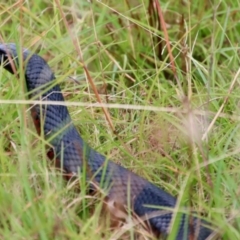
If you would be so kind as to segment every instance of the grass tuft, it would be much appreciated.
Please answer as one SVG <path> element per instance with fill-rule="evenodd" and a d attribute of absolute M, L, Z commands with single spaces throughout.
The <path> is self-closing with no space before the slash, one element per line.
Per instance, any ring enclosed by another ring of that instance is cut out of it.
<path fill-rule="evenodd" d="M 240 145 L 239 116 L 239 28 L 240 6 L 238 1 L 223 0 L 217 4 L 207 1 L 158 1 L 152 0 L 132 1 L 126 0 L 121 2 L 111 1 L 44 1 L 1 1 L 0 6 L 0 33 L 2 41 L 16 43 L 38 53 L 46 59 L 58 78 L 65 98 L 69 103 L 74 102 L 80 104 L 70 104 L 69 109 L 74 122 L 85 140 L 93 147 L 113 160 L 145 178 L 175 196 L 179 196 L 179 207 L 186 206 L 202 214 L 203 218 L 211 222 L 215 231 L 224 239 L 240 239 L 239 188 L 240 180 L 239 149 Z M 24 74 L 18 79 L 0 68 L 0 200 L 0 239 L 135 239 L 135 231 L 143 238 L 152 239 L 149 234 L 130 224 L 111 230 L 107 224 L 102 224 L 104 217 L 101 213 L 101 199 L 90 197 L 84 191 L 79 194 L 72 185 L 65 182 L 46 157 L 45 150 L 45 141 L 35 133 L 29 113 L 29 105 L 19 104 L 16 100 L 24 100 L 26 96 Z M 98 102 L 106 103 L 105 108 L 89 106 L 81 107 L 81 103 L 91 104 Z M 118 107 L 108 107 L 108 104 L 122 104 Z M 12 100 L 6 104 L 5 100 Z"/>

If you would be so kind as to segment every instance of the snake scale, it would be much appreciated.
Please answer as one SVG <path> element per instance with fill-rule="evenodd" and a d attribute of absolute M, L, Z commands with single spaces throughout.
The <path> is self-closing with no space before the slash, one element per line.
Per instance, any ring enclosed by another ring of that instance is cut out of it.
<path fill-rule="evenodd" d="M 26 49 L 22 49 L 21 57 L 24 61 L 25 77 L 27 90 L 29 94 L 29 99 L 41 100 L 43 104 L 35 104 L 31 109 L 31 113 L 38 135 L 43 129 L 43 134 L 50 143 L 53 148 L 48 152 L 48 156 L 55 159 L 57 166 L 62 168 L 70 177 L 81 173 L 85 170 L 87 181 L 91 180 L 99 186 L 107 195 L 107 199 L 114 203 L 125 207 L 130 205 L 131 210 L 138 216 L 147 219 L 147 223 L 156 235 L 166 237 L 171 230 L 171 221 L 174 215 L 173 211 L 177 201 L 174 197 L 165 191 L 137 175 L 109 160 L 104 156 L 87 145 L 78 132 L 72 121 L 66 106 L 62 105 L 44 104 L 44 101 L 65 101 L 59 85 L 54 82 L 55 76 L 44 59 Z M 205 240 L 211 233 L 209 224 L 197 218 L 185 213 L 175 215 L 179 223 L 177 227 L 176 240 L 192 239 Z M 5 69 L 14 74 L 20 62 L 18 57 L 16 44 L 12 43 L 1 43 L 0 50 L 1 63 Z M 91 184 L 90 188 L 95 188 L 95 184 Z"/>

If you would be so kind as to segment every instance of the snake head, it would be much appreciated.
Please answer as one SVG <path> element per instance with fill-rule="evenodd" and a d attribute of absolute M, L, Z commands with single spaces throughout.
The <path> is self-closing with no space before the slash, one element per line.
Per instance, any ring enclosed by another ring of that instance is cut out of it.
<path fill-rule="evenodd" d="M 6 43 L 0 43 L 0 65 L 4 64 L 3 65 L 4 68 L 11 73 L 14 74 L 15 70 L 14 68 L 16 65 L 17 67 L 19 62 L 18 53 L 18 48 L 15 43 L 10 43 L 4 44 Z M 22 56 L 24 62 L 30 54 L 30 52 L 26 49 L 22 49 Z"/>

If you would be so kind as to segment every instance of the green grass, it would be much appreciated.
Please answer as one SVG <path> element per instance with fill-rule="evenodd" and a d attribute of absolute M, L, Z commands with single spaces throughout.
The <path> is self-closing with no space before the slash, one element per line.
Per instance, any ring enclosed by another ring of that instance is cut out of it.
<path fill-rule="evenodd" d="M 160 51 L 156 40 L 164 39 L 164 33 L 157 28 L 157 19 L 151 26 L 148 13 L 149 0 L 137 1 L 91 1 L 62 1 L 59 9 L 57 2 L 35 0 L 17 4 L 13 1 L 1 1 L 0 6 L 0 26 L 1 42 L 15 42 L 38 53 L 46 59 L 60 81 L 65 98 L 70 102 L 85 103 L 86 106 L 69 106 L 71 115 L 82 136 L 90 145 L 116 162 L 135 172 L 180 199 L 180 206 L 184 205 L 202 213 L 204 218 L 212 223 L 213 227 L 223 239 L 240 239 L 239 198 L 240 170 L 239 159 L 240 145 L 239 114 L 240 94 L 238 68 L 239 70 L 240 5 L 238 1 L 224 0 L 217 4 L 199 0 L 194 1 L 189 5 L 170 0 L 160 2 L 166 22 L 179 84 L 177 84 L 169 64 L 169 59 L 165 40 Z M 100 213 L 101 200 L 96 200 L 82 192 L 78 194 L 70 184 L 66 183 L 45 156 L 45 142 L 36 134 L 29 114 L 28 105 L 18 105 L 16 100 L 25 100 L 24 78 L 17 79 L 0 68 L 0 77 L 0 239 L 134 239 L 132 230 L 119 229 L 112 231 L 102 225 Z M 81 62 L 81 57 L 88 69 L 103 102 L 122 105 L 108 109 L 115 131 L 110 126 L 101 108 L 87 106 L 97 101 L 93 90 L 86 78 Z M 68 25 L 64 24 L 61 12 L 65 14 Z M 4 100 L 12 100 L 12 104 L 4 104 Z M 180 17 L 184 15 L 184 29 Z M 93 215 L 89 206 L 95 206 Z M 142 105 L 142 110 L 133 108 Z"/>

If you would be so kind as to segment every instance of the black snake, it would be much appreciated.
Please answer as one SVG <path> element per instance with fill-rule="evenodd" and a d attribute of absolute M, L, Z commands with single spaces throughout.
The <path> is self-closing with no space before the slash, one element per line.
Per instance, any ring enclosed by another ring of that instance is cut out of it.
<path fill-rule="evenodd" d="M 63 105 L 44 104 L 44 101 L 64 101 L 60 87 L 53 81 L 55 78 L 53 73 L 48 65 L 43 58 L 35 54 L 31 54 L 27 49 L 22 49 L 22 57 L 24 61 L 25 75 L 27 90 L 31 99 L 42 100 L 42 104 L 32 106 L 31 113 L 39 135 L 42 128 L 44 135 L 48 140 L 53 148 L 48 152 L 48 156 L 55 159 L 57 165 L 63 169 L 67 173 L 69 178 L 74 175 L 81 174 L 84 170 L 88 180 L 91 180 L 90 188 L 96 188 L 96 183 L 106 194 L 108 200 L 115 204 L 123 206 L 129 206 L 137 216 L 147 219 L 148 224 L 157 235 L 165 236 L 169 233 L 174 210 L 177 200 L 165 191 L 146 180 L 109 160 L 104 156 L 87 145 L 79 134 L 70 117 L 67 107 Z M 197 218 L 185 213 L 175 215 L 179 224 L 175 239 L 179 240 L 188 239 L 195 239 L 202 240 L 207 238 L 212 232 L 209 228 L 209 224 Z M 0 51 L 1 63 L 5 69 L 14 74 L 19 62 L 16 45 L 12 43 L 7 44 L 0 44 Z"/>

